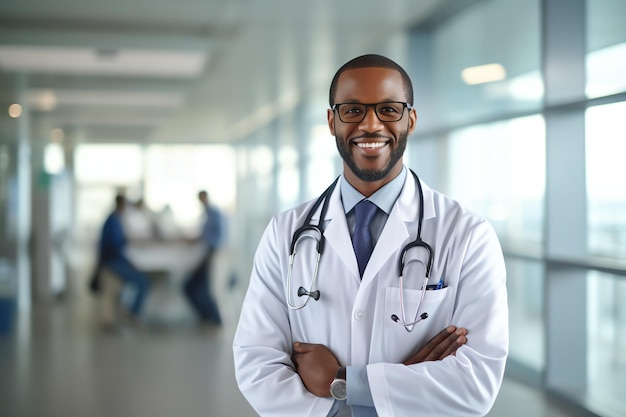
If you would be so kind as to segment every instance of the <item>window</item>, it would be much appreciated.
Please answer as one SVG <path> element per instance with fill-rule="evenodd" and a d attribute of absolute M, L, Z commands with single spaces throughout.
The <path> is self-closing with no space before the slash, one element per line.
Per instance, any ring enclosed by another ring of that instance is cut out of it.
<path fill-rule="evenodd" d="M 587 8 L 586 18 L 587 30 L 587 52 L 586 61 L 587 83 L 586 92 L 588 97 L 593 98 L 622 92 L 626 91 L 626 43 L 626 26 L 623 21 L 626 14 L 626 3 L 622 0 L 588 0 L 586 4 Z"/>
<path fill-rule="evenodd" d="M 626 189 L 626 166 L 623 162 L 626 151 L 626 137 L 624 133 L 626 129 L 626 102 L 593 107 L 588 109 L 586 113 L 586 164 L 588 211 L 588 248 L 591 255 L 621 258 L 626 258 Z"/>
<path fill-rule="evenodd" d="M 539 111 L 542 105 L 543 87 L 540 71 L 540 17 L 538 1 L 495 0 L 477 3 L 443 24 L 434 31 L 432 41 L 433 95 L 427 106 L 437 110 L 428 109 L 433 119 L 422 122 L 439 124 L 464 123 L 478 118 L 522 111 Z M 416 94 L 430 86 L 420 86 L 419 73 L 416 79 Z"/>
<path fill-rule="evenodd" d="M 490 221 L 494 226 L 503 244 L 540 246 L 542 240 L 543 202 L 545 179 L 545 129 L 542 116 L 531 116 L 494 123 L 474 126 L 451 132 L 449 140 L 449 185 L 448 194 Z"/>

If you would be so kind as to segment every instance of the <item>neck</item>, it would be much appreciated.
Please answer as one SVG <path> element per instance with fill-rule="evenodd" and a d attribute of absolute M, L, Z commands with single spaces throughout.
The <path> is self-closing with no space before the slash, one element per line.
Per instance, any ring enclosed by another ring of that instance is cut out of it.
<path fill-rule="evenodd" d="M 344 163 L 344 175 L 349 184 L 351 185 L 363 195 L 368 198 L 385 185 L 392 181 L 394 179 L 402 172 L 403 164 L 399 163 L 382 179 L 374 181 L 367 181 L 357 177 Z"/>

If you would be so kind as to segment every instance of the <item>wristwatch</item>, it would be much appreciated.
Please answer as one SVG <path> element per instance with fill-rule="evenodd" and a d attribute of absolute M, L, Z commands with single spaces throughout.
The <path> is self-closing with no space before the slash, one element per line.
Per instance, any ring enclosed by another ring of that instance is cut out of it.
<path fill-rule="evenodd" d="M 340 400 L 344 400 L 347 398 L 346 375 L 346 367 L 340 367 L 337 373 L 335 378 L 332 382 L 330 386 L 330 392 L 333 398 Z"/>

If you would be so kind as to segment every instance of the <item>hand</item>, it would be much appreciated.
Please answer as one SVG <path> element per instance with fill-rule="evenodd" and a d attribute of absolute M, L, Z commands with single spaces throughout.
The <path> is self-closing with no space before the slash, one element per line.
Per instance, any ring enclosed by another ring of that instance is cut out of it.
<path fill-rule="evenodd" d="M 335 377 L 340 366 L 334 354 L 324 345 L 295 342 L 293 346 L 295 351 L 292 355 L 292 360 L 296 366 L 296 370 L 305 386 L 310 392 L 319 397 L 330 397 L 330 385 Z"/>
<path fill-rule="evenodd" d="M 425 346 L 420 349 L 417 353 L 402 363 L 405 365 L 409 365 L 419 363 L 426 361 L 432 361 L 441 360 L 450 355 L 455 355 L 457 349 L 467 342 L 467 330 L 464 328 L 458 328 L 455 326 L 448 326 L 427 342 Z"/>

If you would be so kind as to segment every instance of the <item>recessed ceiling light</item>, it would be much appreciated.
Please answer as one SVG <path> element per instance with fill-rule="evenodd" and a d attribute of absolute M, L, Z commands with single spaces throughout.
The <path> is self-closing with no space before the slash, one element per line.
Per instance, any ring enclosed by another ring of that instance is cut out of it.
<path fill-rule="evenodd" d="M 10 105 L 8 109 L 8 113 L 11 118 L 17 118 L 21 116 L 22 112 L 22 106 L 19 104 L 14 103 Z"/>
<path fill-rule="evenodd" d="M 487 83 L 502 80 L 506 78 L 506 72 L 504 68 L 501 64 L 493 63 L 494 64 L 489 64 L 465 68 L 460 75 L 466 84 L 473 85 Z"/>

